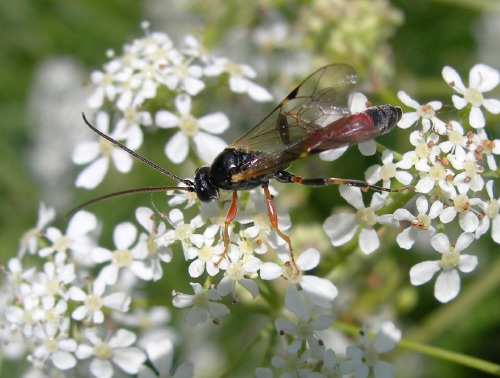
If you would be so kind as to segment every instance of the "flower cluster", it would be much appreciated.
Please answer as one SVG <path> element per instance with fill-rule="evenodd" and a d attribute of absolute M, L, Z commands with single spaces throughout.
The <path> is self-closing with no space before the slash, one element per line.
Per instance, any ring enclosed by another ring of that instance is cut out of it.
<path fill-rule="evenodd" d="M 477 264 L 477 257 L 460 253 L 474 241 L 489 232 L 495 242 L 500 243 L 500 222 L 498 202 L 493 193 L 493 180 L 485 181 L 485 177 L 494 176 L 497 166 L 494 156 L 500 154 L 500 140 L 490 137 L 487 132 L 482 107 L 494 114 L 500 113 L 500 101 L 496 99 L 485 99 L 482 94 L 495 88 L 500 82 L 500 72 L 481 63 L 471 68 L 468 88 L 464 85 L 458 73 L 451 67 L 444 67 L 442 74 L 446 83 L 463 97 L 453 93 L 452 102 L 458 110 L 467 110 L 469 129 L 465 127 L 466 123 L 455 119 L 443 120 L 439 118 L 442 102 L 435 100 L 422 105 L 402 91 L 397 94 L 402 103 L 415 110 L 404 114 L 397 126 L 406 130 L 420 121 L 422 125 L 409 133 L 409 142 L 415 148 L 403 154 L 394 162 L 394 153 L 386 149 L 382 155 L 382 165 L 371 166 L 364 174 L 368 183 L 375 184 L 381 181 L 384 188 L 393 187 L 393 179 L 404 185 L 414 183 L 414 189 L 419 194 L 414 206 L 398 209 L 390 214 L 384 213 L 385 206 L 391 202 L 390 195 L 374 193 L 369 207 L 364 206 L 360 189 L 350 187 L 340 187 L 340 195 L 356 209 L 356 213 L 335 213 L 324 222 L 324 229 L 334 246 L 340 246 L 358 236 L 360 250 L 368 255 L 380 247 L 380 243 L 376 228 L 378 224 L 400 227 L 396 240 L 400 247 L 407 250 L 414 248 L 416 241 L 430 241 L 430 246 L 442 255 L 440 260 L 420 263 L 410 270 L 411 284 L 420 285 L 430 280 L 437 271 L 442 270 L 435 284 L 435 297 L 442 302 L 447 302 L 459 295 L 460 279 L 457 270 L 470 273 Z M 460 235 L 451 241 L 448 237 L 459 229 Z M 447 228 L 450 232 L 436 234 L 436 228 L 442 229 Z"/>
<path fill-rule="evenodd" d="M 291 230 L 290 215 L 274 208 L 273 199 L 279 195 L 272 187 L 253 189 L 240 194 L 221 191 L 219 200 L 202 204 L 191 191 L 170 188 L 167 213 L 141 206 L 135 210 L 135 220 L 124 220 L 113 227 L 111 246 L 99 243 L 99 219 L 84 209 L 72 216 L 65 231 L 52 225 L 56 211 L 41 204 L 36 226 L 24 234 L 17 256 L 9 261 L 4 271 L 7 283 L 2 288 L 1 338 L 8 343 L 11 358 L 26 356 L 34 368 L 50 377 L 57 371 L 68 375 L 110 377 L 118 370 L 126 374 L 147 377 L 159 375 L 193 376 L 193 366 L 189 361 L 172 368 L 176 338 L 167 326 L 170 316 L 166 306 L 151 307 L 145 286 L 164 279 L 171 262 L 187 268 L 178 287 L 192 287 L 193 295 L 172 289 L 173 307 L 186 308 L 184 322 L 192 327 L 205 323 L 221 324 L 221 319 L 231 313 L 228 303 L 258 303 L 269 308 L 283 348 L 269 360 L 273 368 L 257 368 L 257 377 L 272 377 L 276 370 L 286 376 L 367 376 L 371 368 L 376 377 L 394 377 L 394 367 L 378 357 L 394 348 L 402 336 L 392 323 L 384 323 L 372 342 L 363 329 L 363 345 L 336 352 L 320 334 L 331 332 L 334 311 L 343 311 L 334 301 L 341 296 L 333 274 L 322 274 L 321 253 L 312 241 L 294 253 L 287 233 Z M 500 142 L 487 135 L 482 107 L 494 114 L 500 113 L 500 100 L 482 98 L 484 93 L 499 85 L 500 75 L 496 70 L 481 64 L 472 67 L 468 89 L 454 70 L 445 66 L 442 77 L 453 90 L 452 103 L 469 119 L 440 119 L 441 101 L 432 101 L 422 106 L 403 91 L 397 95 L 403 104 L 415 110 L 404 114 L 398 125 L 403 130 L 421 122 L 408 136 L 412 149 L 404 153 L 384 150 L 380 163 L 366 170 L 365 179 L 370 186 L 381 185 L 367 202 L 360 188 L 342 185 L 339 193 L 355 210 L 350 213 L 336 212 L 325 220 L 322 228 L 335 248 L 352 242 L 367 256 L 381 247 L 380 230 L 400 229 L 395 241 L 402 250 L 424 249 L 426 240 L 441 258 L 417 263 L 409 272 L 412 285 L 426 284 L 436 273 L 435 298 L 446 303 L 460 294 L 460 272 L 469 273 L 478 265 L 477 257 L 463 252 L 476 240 L 490 233 L 494 242 L 500 243 L 499 199 L 495 197 L 492 178 L 497 168 L 494 156 L 500 152 Z M 227 144 L 218 136 L 229 127 L 228 117 L 220 111 L 197 117 L 203 92 L 212 79 L 225 75 L 230 91 L 248 94 L 254 101 L 268 101 L 271 95 L 253 81 L 256 75 L 251 67 L 209 54 L 195 37 L 187 36 L 179 49 L 165 33 L 151 32 L 145 24 L 146 36 L 125 45 L 122 55 L 109 54 L 109 62 L 91 75 L 92 91 L 88 104 L 96 111 L 92 118 L 97 128 L 135 152 L 143 143 L 144 127 L 164 134 L 166 129 L 176 129 L 165 144 L 165 156 L 173 163 L 182 163 L 194 154 L 208 164 Z M 79 143 L 73 152 L 74 163 L 86 166 L 77 177 L 76 186 L 91 189 L 103 182 L 111 160 L 120 173 L 131 171 L 133 156 L 104 139 Z M 362 112 L 369 102 L 361 93 L 350 93 L 350 112 Z M 288 317 L 277 311 L 270 297 L 285 283 L 284 307 Z M 361 153 L 372 156 L 377 149 L 374 140 L 360 144 Z M 333 160 L 343 155 L 345 148 L 321 153 L 323 159 Z M 413 185 L 414 190 L 394 194 L 389 192 L 393 187 Z"/>

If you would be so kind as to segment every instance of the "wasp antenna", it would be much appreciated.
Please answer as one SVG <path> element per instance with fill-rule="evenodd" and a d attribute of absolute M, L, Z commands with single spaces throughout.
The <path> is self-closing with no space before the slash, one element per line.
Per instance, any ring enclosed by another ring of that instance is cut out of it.
<path fill-rule="evenodd" d="M 130 149 L 121 143 L 112 138 L 99 130 L 88 121 L 84 113 L 82 113 L 83 119 L 87 126 L 100 136 L 112 143 L 143 163 L 148 165 L 161 173 L 190 187 L 194 187 L 194 183 L 190 180 L 183 179 L 179 177 L 142 156 Z"/>
<path fill-rule="evenodd" d="M 108 199 L 120 196 L 125 195 L 140 193 L 148 193 L 171 190 L 181 190 L 189 192 L 193 192 L 196 190 L 192 187 L 161 186 L 163 187 L 152 187 L 136 188 L 107 194 L 93 199 L 85 202 L 72 209 L 66 216 L 69 218 L 84 208 L 95 203 Z"/>

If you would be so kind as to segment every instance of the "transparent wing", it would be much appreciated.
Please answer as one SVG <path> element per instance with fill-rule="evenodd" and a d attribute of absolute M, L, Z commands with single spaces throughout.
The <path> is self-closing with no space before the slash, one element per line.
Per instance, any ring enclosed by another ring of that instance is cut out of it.
<path fill-rule="evenodd" d="M 309 76 L 296 88 L 262 121 L 246 134 L 228 147 L 248 152 L 261 153 L 262 158 L 268 153 L 276 154 L 299 141 L 309 133 L 331 123 L 336 120 L 349 114 L 349 96 L 352 92 L 356 84 L 356 75 L 353 68 L 344 64 L 332 64 L 319 69 Z"/>

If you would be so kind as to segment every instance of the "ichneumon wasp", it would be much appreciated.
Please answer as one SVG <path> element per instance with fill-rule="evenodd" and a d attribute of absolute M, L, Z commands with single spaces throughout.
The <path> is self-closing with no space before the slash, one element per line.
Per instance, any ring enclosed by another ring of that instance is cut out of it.
<path fill-rule="evenodd" d="M 138 188 L 112 193 L 86 202 L 74 209 L 71 213 L 77 212 L 84 207 L 104 199 L 132 193 L 178 190 L 196 193 L 199 200 L 203 202 L 210 202 L 218 199 L 220 190 L 232 191 L 232 200 L 225 218 L 223 236 L 225 247 L 224 256 L 230 244 L 229 227 L 237 212 L 238 191 L 263 187 L 269 219 L 272 226 L 279 236 L 288 244 L 290 252 L 290 264 L 294 270 L 298 269 L 295 264 L 290 237 L 279 230 L 277 214 L 268 186 L 271 178 L 283 183 L 294 183 L 311 186 L 340 185 L 347 185 L 387 192 L 397 192 L 405 190 L 410 187 L 394 189 L 371 185 L 364 181 L 329 177 L 313 178 L 305 178 L 292 174 L 286 170 L 293 161 L 324 151 L 362 142 L 387 133 L 398 123 L 402 115 L 401 108 L 390 105 L 371 106 L 363 111 L 353 114 L 349 112 L 349 100 L 356 84 L 356 75 L 353 68 L 345 64 L 332 64 L 321 68 L 310 75 L 283 100 L 271 113 L 252 129 L 221 152 L 210 165 L 196 169 L 194 180 L 183 179 L 143 157 L 94 127 L 83 114 L 83 118 L 88 127 L 98 134 L 137 159 L 186 186 L 169 186 Z"/>

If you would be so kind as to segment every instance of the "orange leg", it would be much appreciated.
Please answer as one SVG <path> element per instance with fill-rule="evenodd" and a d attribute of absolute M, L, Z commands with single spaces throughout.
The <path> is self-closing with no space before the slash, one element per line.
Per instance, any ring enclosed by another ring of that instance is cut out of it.
<path fill-rule="evenodd" d="M 278 222 L 277 213 L 273 202 L 272 197 L 267 186 L 263 186 L 264 192 L 266 199 L 266 204 L 270 221 L 272 226 L 277 234 L 288 244 L 290 253 L 290 264 L 292 268 L 295 272 L 300 271 L 295 262 L 291 240 L 289 236 L 285 234 L 280 230 L 278 226 Z"/>
<path fill-rule="evenodd" d="M 235 217 L 237 213 L 237 200 L 238 198 L 237 191 L 233 191 L 231 203 L 227 213 L 226 218 L 224 222 L 224 244 L 225 248 L 220 258 L 215 265 L 219 265 L 227 253 L 229 248 L 230 242 L 229 230 L 229 226 Z"/>

